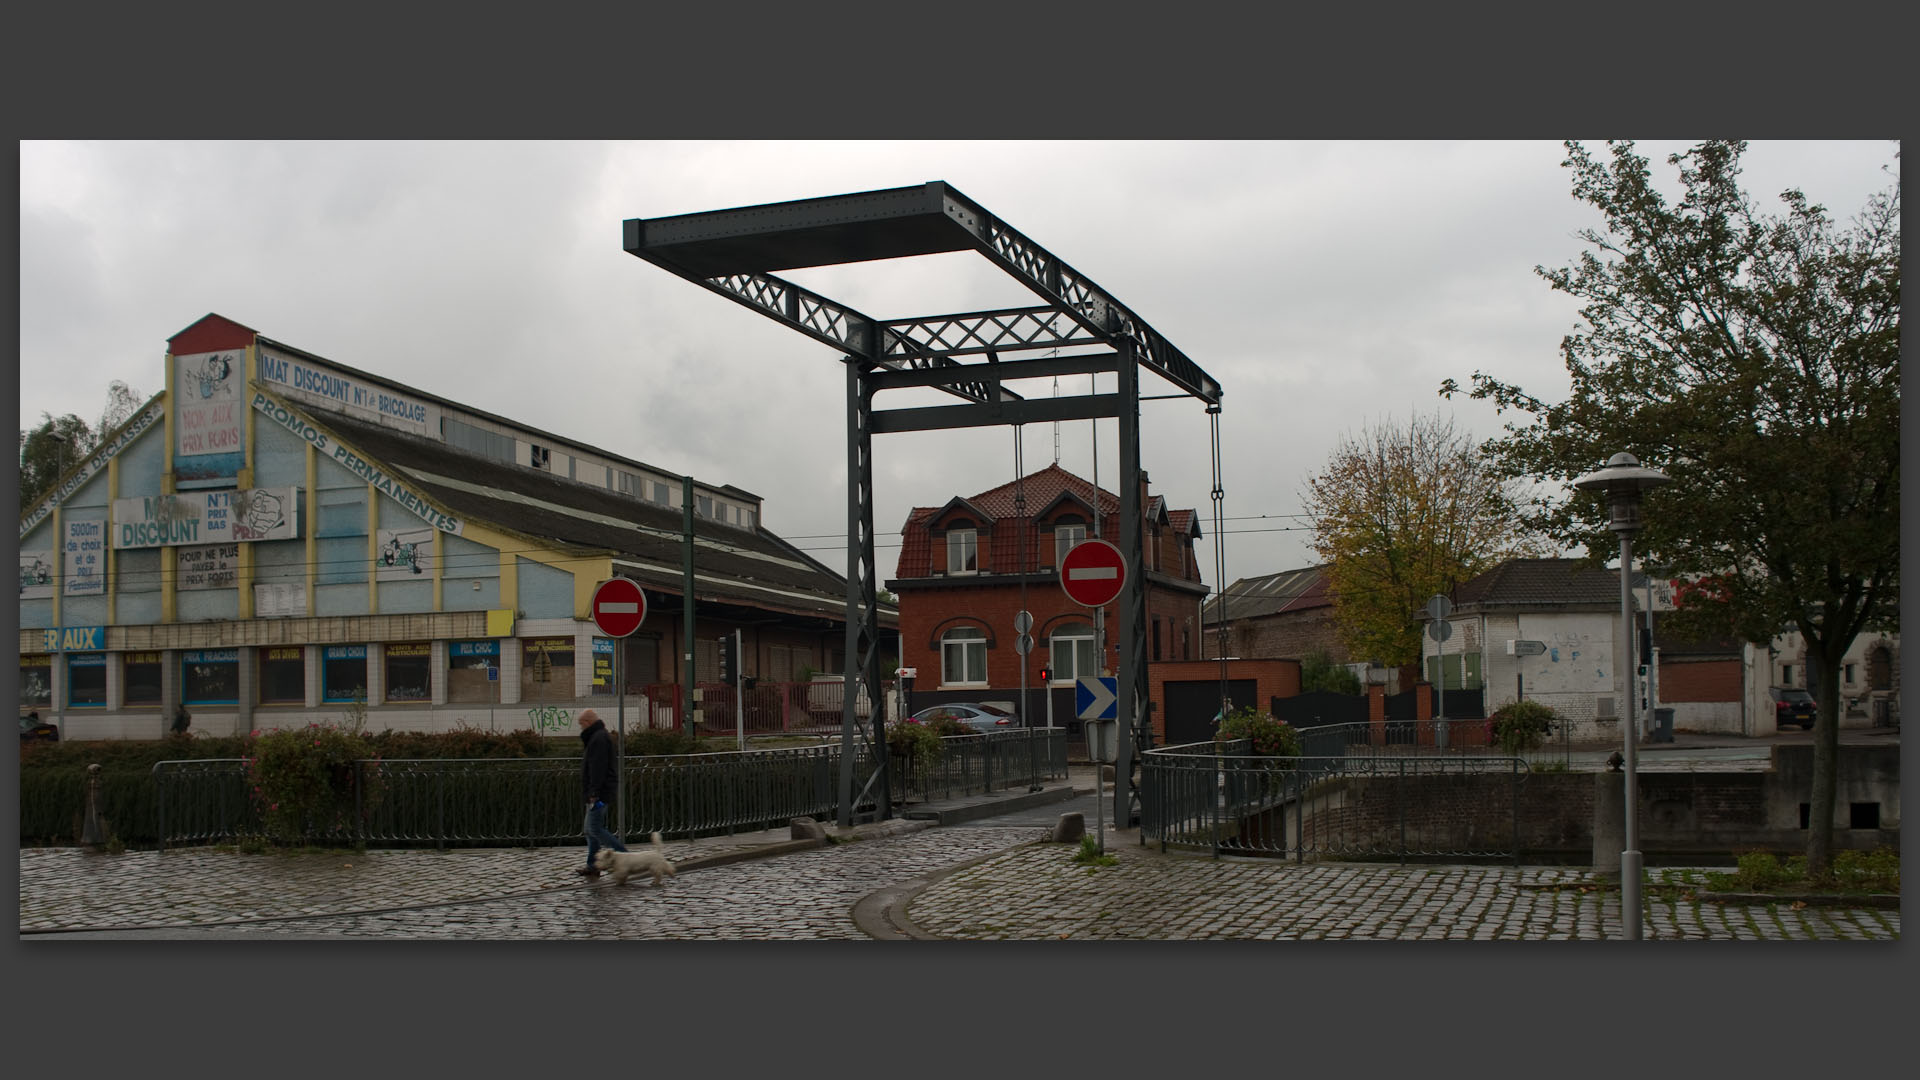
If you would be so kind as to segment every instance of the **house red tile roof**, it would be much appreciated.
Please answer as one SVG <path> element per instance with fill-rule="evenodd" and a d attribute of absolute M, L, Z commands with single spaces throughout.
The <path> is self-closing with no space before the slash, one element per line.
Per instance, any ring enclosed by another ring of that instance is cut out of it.
<path fill-rule="evenodd" d="M 982 554 L 986 565 L 1000 572 L 1017 572 L 1021 566 L 1021 542 L 1024 537 L 1029 543 L 1025 566 L 1037 570 L 1043 566 L 1039 545 L 1039 532 L 1029 523 L 1018 522 L 1016 501 L 1023 496 L 1027 515 L 1039 515 L 1065 493 L 1099 509 L 1101 536 L 1117 538 L 1120 497 L 1068 471 L 1055 463 L 1015 481 L 1009 481 L 963 500 L 990 520 L 980 523 L 990 530 L 990 547 Z M 951 501 L 938 507 L 913 507 L 902 529 L 902 545 L 895 576 L 899 578 L 929 577 L 934 571 L 934 553 L 926 524 L 955 504 Z M 1170 526 L 1177 534 L 1192 529 L 1197 533 L 1195 510 L 1166 511 Z M 1164 497 L 1152 496 L 1142 511 L 1150 515 L 1164 508 Z"/>
<path fill-rule="evenodd" d="M 1507 560 L 1461 585 L 1453 598 L 1458 606 L 1477 605 L 1483 607 L 1539 606 L 1617 606 L 1621 600 L 1619 570 L 1596 567 L 1582 559 L 1527 558 Z M 1642 575 L 1635 574 L 1635 585 L 1643 581 Z"/>

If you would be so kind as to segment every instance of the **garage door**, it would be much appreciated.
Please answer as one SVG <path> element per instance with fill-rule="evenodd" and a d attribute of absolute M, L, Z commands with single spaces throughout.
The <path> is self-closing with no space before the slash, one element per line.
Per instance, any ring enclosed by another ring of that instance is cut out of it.
<path fill-rule="evenodd" d="M 1221 707 L 1220 681 L 1216 680 L 1203 681 L 1169 682 L 1163 685 L 1166 708 L 1165 728 L 1167 745 L 1173 745 L 1211 740 L 1215 729 L 1214 719 Z M 1256 704 L 1256 681 L 1248 679 L 1228 681 L 1228 695 L 1237 707 Z"/>

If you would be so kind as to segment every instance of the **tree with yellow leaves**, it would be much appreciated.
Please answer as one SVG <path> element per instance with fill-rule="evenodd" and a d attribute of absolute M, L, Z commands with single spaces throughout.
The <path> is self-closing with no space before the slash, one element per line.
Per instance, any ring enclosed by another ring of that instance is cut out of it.
<path fill-rule="evenodd" d="M 1417 663 L 1420 653 L 1418 613 L 1432 595 L 1445 593 L 1506 558 L 1550 554 L 1547 544 L 1531 536 L 1514 513 L 1516 482 L 1498 478 L 1484 466 L 1473 438 L 1455 430 L 1452 419 L 1438 412 L 1397 424 L 1390 418 L 1343 438 L 1320 473 L 1309 480 L 1303 503 L 1313 526 L 1315 551 L 1327 566 L 1337 629 L 1351 657 L 1391 666 Z"/>

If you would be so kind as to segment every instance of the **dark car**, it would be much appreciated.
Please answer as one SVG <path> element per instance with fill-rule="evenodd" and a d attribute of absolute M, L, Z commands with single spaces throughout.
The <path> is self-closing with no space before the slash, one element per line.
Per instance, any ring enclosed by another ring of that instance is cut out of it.
<path fill-rule="evenodd" d="M 1775 687 L 1769 690 L 1776 709 L 1776 723 L 1780 728 L 1790 724 L 1798 724 L 1804 729 L 1810 729 L 1814 726 L 1818 705 L 1807 690 Z"/>
<path fill-rule="evenodd" d="M 51 741 L 59 741 L 60 736 L 58 727 L 53 723 L 41 721 L 37 713 L 30 713 L 20 718 L 20 737 L 22 741 L 40 740 Z"/>
<path fill-rule="evenodd" d="M 922 724 L 931 723 L 938 719 L 947 718 L 964 725 L 977 732 L 1003 731 L 1018 727 L 1020 722 L 1015 714 L 991 705 L 979 704 L 949 704 L 932 706 L 918 711 L 905 718 L 905 723 Z"/>

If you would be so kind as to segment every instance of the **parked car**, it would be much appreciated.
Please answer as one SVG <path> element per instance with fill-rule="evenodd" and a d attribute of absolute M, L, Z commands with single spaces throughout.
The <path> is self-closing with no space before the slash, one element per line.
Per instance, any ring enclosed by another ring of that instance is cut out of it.
<path fill-rule="evenodd" d="M 987 704 L 948 704 L 926 707 L 906 717 L 904 723 L 927 724 L 942 718 L 950 719 L 966 726 L 977 732 L 1005 731 L 1020 726 L 1020 722 L 1015 713 Z"/>
<path fill-rule="evenodd" d="M 22 741 L 42 740 L 49 741 L 59 741 L 60 735 L 58 727 L 53 723 L 42 721 L 36 711 L 20 717 L 20 737 Z"/>
<path fill-rule="evenodd" d="M 1797 723 L 1804 729 L 1811 729 L 1814 725 L 1817 712 L 1817 704 L 1808 691 L 1801 689 L 1774 687 L 1769 690 L 1776 709 L 1776 724 L 1781 727 Z"/>

